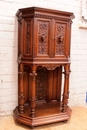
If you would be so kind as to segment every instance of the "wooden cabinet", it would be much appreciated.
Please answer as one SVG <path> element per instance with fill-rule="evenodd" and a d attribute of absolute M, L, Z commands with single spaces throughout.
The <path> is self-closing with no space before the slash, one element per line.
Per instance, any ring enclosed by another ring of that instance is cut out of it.
<path fill-rule="evenodd" d="M 70 46 L 71 30 L 71 26 L 72 20 L 74 17 L 73 13 L 61 11 L 42 8 L 35 7 L 31 7 L 29 8 L 19 9 L 16 15 L 17 15 L 18 19 L 18 105 L 13 112 L 14 113 L 14 117 L 17 122 L 20 122 L 29 126 L 32 128 L 35 126 L 57 122 L 61 121 L 65 121 L 69 119 L 70 118 L 71 110 L 67 104 L 68 104 L 69 92 L 69 85 L 70 63 Z M 64 74 L 64 83 L 63 85 L 62 78 Z"/>

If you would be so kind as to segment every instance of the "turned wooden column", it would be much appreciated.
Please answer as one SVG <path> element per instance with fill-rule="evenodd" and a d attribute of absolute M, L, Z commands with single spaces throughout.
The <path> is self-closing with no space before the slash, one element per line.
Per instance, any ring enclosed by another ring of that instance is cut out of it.
<path fill-rule="evenodd" d="M 69 94 L 69 80 L 70 68 L 70 64 L 66 64 L 64 67 L 64 76 L 65 74 L 64 81 L 64 89 L 63 94 L 62 107 L 62 112 L 66 112 L 68 100 Z"/>
<path fill-rule="evenodd" d="M 19 73 L 18 71 L 19 75 L 19 97 L 18 95 L 19 101 L 19 106 L 18 104 L 19 109 L 19 113 L 23 114 L 24 112 L 24 97 L 23 84 L 23 78 L 24 74 L 23 70 L 24 72 L 24 68 L 23 64 L 20 64 L 19 67 Z"/>
<path fill-rule="evenodd" d="M 32 68 L 32 73 L 30 73 L 31 79 L 31 93 L 30 104 L 31 112 L 30 110 L 30 115 L 31 117 L 35 117 L 35 106 L 36 104 L 35 105 L 36 97 L 36 93 L 35 95 L 36 90 L 35 92 L 36 86 L 35 87 L 36 79 L 36 74 L 37 76 L 36 70 L 36 66 L 34 64 Z"/>

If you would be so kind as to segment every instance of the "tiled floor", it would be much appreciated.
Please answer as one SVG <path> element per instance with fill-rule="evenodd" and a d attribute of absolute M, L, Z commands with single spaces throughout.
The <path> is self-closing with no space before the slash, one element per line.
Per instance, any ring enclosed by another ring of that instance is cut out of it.
<path fill-rule="evenodd" d="M 85 107 L 79 106 L 77 107 L 72 107 L 72 114 L 70 120 L 66 123 L 60 122 L 62 123 L 57 123 L 49 125 L 42 126 L 34 128 L 34 130 L 87 130 L 87 108 Z M 30 130 L 29 127 L 23 125 L 15 124 L 14 120 L 12 116 L 7 116 L 9 117 L 0 117 L 0 130 Z"/>

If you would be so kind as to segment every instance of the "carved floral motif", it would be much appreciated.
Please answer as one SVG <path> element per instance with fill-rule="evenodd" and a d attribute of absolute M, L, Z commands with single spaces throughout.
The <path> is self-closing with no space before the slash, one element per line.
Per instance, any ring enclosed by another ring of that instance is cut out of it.
<path fill-rule="evenodd" d="M 47 54 L 48 40 L 48 29 L 49 23 L 47 22 L 39 22 L 39 28 L 38 41 L 38 54 Z"/>
<path fill-rule="evenodd" d="M 31 29 L 30 31 L 31 25 L 31 21 L 28 21 L 27 24 L 26 28 L 27 32 L 26 37 L 26 54 L 30 54 L 30 46 L 31 34 Z"/>

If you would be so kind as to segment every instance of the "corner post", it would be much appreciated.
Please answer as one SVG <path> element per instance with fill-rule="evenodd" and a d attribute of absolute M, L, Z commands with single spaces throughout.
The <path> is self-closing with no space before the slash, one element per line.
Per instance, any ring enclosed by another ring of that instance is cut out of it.
<path fill-rule="evenodd" d="M 66 112 L 67 110 L 67 106 L 68 108 L 67 103 L 68 105 L 69 92 L 69 80 L 70 68 L 70 64 L 66 64 L 64 67 L 64 76 L 65 74 L 64 83 L 64 89 L 63 93 L 62 106 L 62 112 Z"/>
<path fill-rule="evenodd" d="M 23 73 L 24 69 L 24 65 L 21 63 L 19 66 L 19 73 L 18 71 L 19 75 L 19 93 L 18 91 L 19 95 L 18 97 L 19 103 L 18 105 L 19 109 L 19 113 L 22 114 L 24 113 L 24 94 L 23 83 L 24 71 Z"/>
<path fill-rule="evenodd" d="M 31 93 L 30 104 L 31 112 L 30 110 L 30 115 L 31 117 L 35 117 L 35 109 L 36 103 L 35 105 L 36 97 L 36 74 L 37 76 L 36 70 L 36 66 L 34 64 L 32 68 L 32 73 L 30 73 L 31 79 Z"/>

